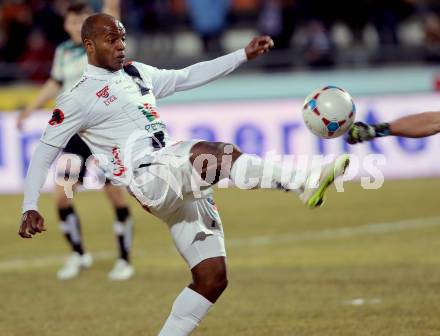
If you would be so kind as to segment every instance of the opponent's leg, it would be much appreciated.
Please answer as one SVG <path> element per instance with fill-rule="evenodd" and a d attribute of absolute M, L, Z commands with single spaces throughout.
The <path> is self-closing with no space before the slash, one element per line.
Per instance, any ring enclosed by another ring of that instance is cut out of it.
<path fill-rule="evenodd" d="M 105 191 L 108 198 L 112 204 L 115 211 L 116 218 L 113 226 L 116 239 L 119 250 L 119 256 L 113 268 L 108 275 L 110 280 L 126 280 L 134 275 L 134 269 L 130 263 L 130 253 L 132 244 L 133 232 L 133 222 L 130 213 L 129 208 L 124 196 L 124 188 L 113 186 L 110 182 L 105 185 Z"/>
<path fill-rule="evenodd" d="M 223 178 L 230 177 L 233 182 L 239 186 L 249 181 L 253 181 L 251 187 L 255 189 L 263 187 L 263 182 L 265 188 L 277 189 L 287 191 L 291 190 L 297 192 L 302 200 L 308 207 L 313 208 L 322 204 L 324 199 L 324 194 L 327 189 L 332 183 L 336 177 L 343 175 L 349 163 L 349 156 L 343 156 L 326 166 L 322 167 L 319 172 L 311 171 L 304 174 L 304 178 L 296 179 L 299 172 L 292 168 L 286 167 L 283 169 L 279 164 L 265 160 L 255 155 L 251 155 L 243 153 L 232 144 L 217 142 L 198 142 L 192 147 L 190 161 L 196 171 L 198 171 L 202 180 L 214 184 Z M 269 168 L 269 176 L 264 176 L 264 171 Z"/>
<path fill-rule="evenodd" d="M 60 227 L 72 248 L 73 252 L 66 261 L 64 265 L 58 272 L 58 278 L 63 280 L 72 278 L 78 275 L 82 267 L 83 269 L 91 266 L 93 262 L 90 254 L 85 252 L 81 232 L 80 220 L 73 207 L 72 202 L 66 195 L 62 186 L 56 184 L 55 191 L 55 196 L 57 205 L 59 210 L 60 220 Z M 80 138 L 76 133 L 68 142 L 63 153 L 77 155 L 82 163 L 78 166 L 70 164 L 64 172 L 59 172 L 63 176 L 72 178 L 77 177 L 77 182 L 82 184 L 86 171 L 86 162 L 91 153 L 89 148 Z"/>
<path fill-rule="evenodd" d="M 89 268 L 92 264 L 92 259 L 90 254 L 85 252 L 82 241 L 80 221 L 79 218 L 74 209 L 71 201 L 65 195 L 63 187 L 56 185 L 55 190 L 55 197 L 60 221 L 59 226 L 72 250 L 72 254 L 67 259 L 62 268 L 58 271 L 57 276 L 60 280 L 66 280 L 77 276 L 82 268 Z"/>

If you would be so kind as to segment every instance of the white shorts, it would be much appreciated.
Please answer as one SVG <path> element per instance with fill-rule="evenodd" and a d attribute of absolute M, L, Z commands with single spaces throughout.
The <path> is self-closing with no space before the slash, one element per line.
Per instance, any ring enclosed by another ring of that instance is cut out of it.
<path fill-rule="evenodd" d="M 135 189 L 129 187 L 139 201 L 148 207 L 151 213 L 168 224 L 174 242 L 179 252 L 191 269 L 202 261 L 214 257 L 226 256 L 222 223 L 218 212 L 212 197 L 212 188 L 208 187 L 194 191 L 192 166 L 189 160 L 190 148 L 199 141 L 185 141 L 164 148 L 154 153 L 154 159 L 149 166 L 139 169 L 136 173 L 145 177 L 145 182 Z"/>
<path fill-rule="evenodd" d="M 214 257 L 226 257 L 223 228 L 221 220 L 212 196 L 199 199 L 189 200 L 171 213 L 161 217 L 160 213 L 156 215 L 168 224 L 175 246 L 187 263 L 191 269 L 202 261 Z"/>

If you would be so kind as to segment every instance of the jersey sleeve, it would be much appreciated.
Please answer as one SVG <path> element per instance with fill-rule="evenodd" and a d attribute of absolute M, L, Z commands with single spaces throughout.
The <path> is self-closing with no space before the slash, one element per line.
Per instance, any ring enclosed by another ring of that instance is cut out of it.
<path fill-rule="evenodd" d="M 40 191 L 47 177 L 50 166 L 54 161 L 60 150 L 59 148 L 53 147 L 43 143 L 39 143 L 33 155 L 30 163 L 25 181 L 23 205 L 22 209 L 23 213 L 30 210 L 38 210 L 38 200 L 40 195 Z"/>
<path fill-rule="evenodd" d="M 64 82 L 63 61 L 63 49 L 60 47 L 58 47 L 55 52 L 55 56 L 54 57 L 50 75 L 52 79 L 56 81 L 61 84 Z"/>
<path fill-rule="evenodd" d="M 142 64 L 142 68 L 151 78 L 153 87 L 152 90 L 157 99 L 162 98 L 170 95 L 176 92 L 187 90 L 201 86 L 221 77 L 225 76 L 233 71 L 248 59 L 247 58 L 244 49 L 241 49 L 226 55 L 209 61 L 197 63 L 183 69 L 175 70 L 170 70 L 160 69 Z"/>
<path fill-rule="evenodd" d="M 41 142 L 42 142 L 51 146 L 56 147 L 64 148 L 71 137 L 80 131 L 85 123 L 85 113 L 74 99 L 71 93 L 64 93 L 58 97 L 57 104 L 41 138 Z"/>

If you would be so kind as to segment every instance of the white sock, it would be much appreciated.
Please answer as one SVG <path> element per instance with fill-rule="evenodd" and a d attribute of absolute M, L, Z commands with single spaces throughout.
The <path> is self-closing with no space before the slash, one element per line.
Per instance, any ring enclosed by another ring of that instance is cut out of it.
<path fill-rule="evenodd" d="M 198 326 L 200 322 L 206 315 L 213 304 L 203 296 L 187 287 L 179 294 L 174 303 L 170 314 L 162 329 L 159 334 L 159 336 L 183 336 L 190 335 L 194 329 Z"/>
<path fill-rule="evenodd" d="M 256 155 L 242 154 L 234 163 L 231 169 L 230 177 L 236 186 L 242 189 L 257 189 L 264 188 L 284 190 L 291 190 L 301 192 L 299 188 L 302 184 L 300 179 L 305 179 L 305 175 L 303 176 L 291 166 L 286 164 L 282 166 L 279 163 L 268 160 L 264 160 L 260 157 Z"/>

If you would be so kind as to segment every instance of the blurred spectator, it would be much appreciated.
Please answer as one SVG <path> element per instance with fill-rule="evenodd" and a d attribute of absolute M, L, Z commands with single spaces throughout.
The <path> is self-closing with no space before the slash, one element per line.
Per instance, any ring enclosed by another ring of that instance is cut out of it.
<path fill-rule="evenodd" d="M 42 30 L 33 30 L 27 39 L 25 53 L 20 57 L 19 62 L 21 68 L 28 76 L 28 78 L 34 81 L 42 81 L 47 80 L 50 69 L 54 52 L 54 45 L 47 41 Z"/>
<path fill-rule="evenodd" d="M 230 12 L 228 17 L 229 19 L 228 23 L 233 25 L 246 26 L 250 26 L 248 25 L 254 26 L 256 21 L 259 16 L 263 0 L 232 0 L 231 5 Z"/>
<path fill-rule="evenodd" d="M 30 6 L 23 1 L 18 1 L 16 2 L 6 2 L 1 7 L 2 17 L 2 21 L 1 25 L 6 37 L 2 53 L 3 57 L 6 62 L 14 62 L 20 57 L 24 51 L 23 43 L 26 41 L 32 25 L 32 12 Z"/>
<path fill-rule="evenodd" d="M 400 0 L 384 0 L 379 3 L 374 2 L 370 8 L 372 21 L 376 28 L 379 37 L 379 41 L 381 45 L 394 45 L 398 43 L 397 31 L 398 19 L 398 7 L 401 2 Z"/>
<path fill-rule="evenodd" d="M 259 6 L 260 0 L 233 0 L 232 5 L 233 10 L 244 12 L 251 12 L 258 8 Z"/>
<path fill-rule="evenodd" d="M 432 13 L 426 17 L 424 24 L 425 38 L 425 44 L 427 53 L 426 57 L 428 61 L 435 62 L 440 62 L 440 17 L 436 14 Z"/>
<path fill-rule="evenodd" d="M 143 0 L 133 0 L 131 6 L 130 10 L 135 18 L 134 22 L 136 28 L 142 31 L 150 33 L 154 33 L 160 31 L 168 31 L 173 22 L 171 14 L 172 13 L 170 0 L 151 0 L 147 1 Z M 128 18 L 128 20 L 133 21 L 132 18 Z"/>
<path fill-rule="evenodd" d="M 158 66 L 164 66 L 186 64 L 187 54 L 179 54 L 178 44 L 187 43 L 176 39 L 175 31 L 192 27 L 201 39 L 205 52 L 220 53 L 223 48 L 221 41 L 226 28 L 240 30 L 243 35 L 257 30 L 272 37 L 275 43 L 275 49 L 283 51 L 272 55 L 271 59 L 256 64 L 278 67 L 307 64 L 313 66 L 330 65 L 334 62 L 338 64 L 358 64 L 367 65 L 371 62 L 404 61 L 424 61 L 414 50 L 414 45 L 424 44 L 428 60 L 439 62 L 440 58 L 440 0 L 335 0 L 331 1 L 315 0 L 121 0 L 123 20 L 128 29 L 129 35 L 143 44 L 145 32 L 154 35 L 150 46 L 137 48 L 140 59 L 158 59 Z M 24 61 L 32 63 L 38 59 L 45 60 L 47 51 L 67 38 L 62 27 L 62 17 L 67 5 L 75 0 L 0 0 L 0 58 L 1 78 L 21 77 Z M 98 11 L 104 0 L 87 0 Z M 341 26 L 344 30 L 343 44 L 336 34 Z M 171 58 L 162 64 L 159 55 L 169 54 Z M 8 63 L 16 64 L 20 61 L 22 65 L 18 68 Z M 240 34 L 230 34 L 234 38 L 240 39 Z M 40 78 L 40 74 L 34 74 L 32 78 Z M 373 45 L 386 48 L 369 48 Z M 27 64 L 24 69 L 31 70 Z M 227 43 L 232 44 L 228 36 Z M 364 61 L 358 62 L 359 56 Z"/>
<path fill-rule="evenodd" d="M 306 38 L 306 44 L 305 57 L 307 64 L 313 67 L 325 67 L 332 66 L 334 62 L 332 55 L 332 44 L 330 40 L 329 34 L 324 25 L 323 22 L 316 20 L 312 20 L 307 23 L 305 32 Z"/>
<path fill-rule="evenodd" d="M 218 53 L 222 52 L 221 38 L 225 28 L 227 15 L 230 7 L 230 0 L 188 0 L 186 1 L 193 26 L 200 36 L 202 40 L 205 52 L 214 53 Z"/>
<path fill-rule="evenodd" d="M 394 45 L 398 44 L 398 36 L 397 32 L 399 23 L 405 19 L 410 14 L 413 6 L 405 0 L 384 0 L 378 1 L 370 0 L 371 2 L 369 5 L 371 20 L 377 31 L 379 38 L 380 45 Z"/>
<path fill-rule="evenodd" d="M 345 23 L 350 29 L 353 35 L 353 43 L 359 45 L 363 45 L 364 31 L 366 26 L 368 22 L 369 12 L 369 8 L 368 4 L 366 0 L 360 0 L 356 1 L 350 0 L 339 0 L 336 6 L 337 10 L 335 11 L 335 15 L 334 19 Z M 379 1 L 377 0 L 371 0 L 374 1 Z"/>
<path fill-rule="evenodd" d="M 296 10 L 297 1 L 293 0 L 265 0 L 264 2 L 259 21 L 260 31 L 264 34 L 270 35 L 274 41 L 274 49 L 289 49 L 296 22 Z"/>
<path fill-rule="evenodd" d="M 64 20 L 63 16 L 69 2 L 65 0 L 45 1 L 41 0 L 33 0 L 32 12 L 34 13 L 33 18 L 33 27 L 41 30 L 45 37 L 52 45 L 57 45 L 69 38 L 63 27 Z"/>

